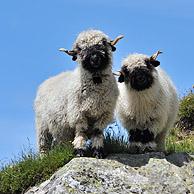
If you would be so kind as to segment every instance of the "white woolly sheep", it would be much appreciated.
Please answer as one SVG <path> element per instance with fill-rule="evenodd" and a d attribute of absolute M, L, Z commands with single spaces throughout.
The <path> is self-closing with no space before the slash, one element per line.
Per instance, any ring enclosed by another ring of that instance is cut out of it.
<path fill-rule="evenodd" d="M 130 144 L 129 149 L 133 152 L 158 151 L 165 151 L 165 138 L 169 130 L 173 125 L 175 121 L 178 109 L 178 100 L 176 90 L 172 82 L 168 76 L 159 66 L 160 62 L 156 60 L 157 56 L 162 52 L 159 51 L 150 57 L 142 54 L 133 54 L 124 59 L 120 73 L 119 81 L 118 85 L 120 94 L 118 99 L 117 108 L 117 115 L 121 122 L 124 127 L 128 130 L 129 134 L 129 142 Z"/>
<path fill-rule="evenodd" d="M 86 142 L 89 137 L 92 140 L 93 156 L 101 158 L 103 154 L 103 130 L 112 121 L 118 95 L 118 89 L 117 84 L 112 72 L 112 51 L 116 50 L 114 45 L 123 37 L 121 36 L 112 41 L 103 32 L 96 30 L 88 30 L 79 34 L 73 46 L 73 50 L 69 51 L 62 48 L 60 51 L 62 51 L 73 57 L 72 60 L 76 60 L 78 62 L 78 66 L 74 71 L 64 72 L 45 81 L 39 88 L 35 102 L 36 123 L 38 146 L 40 153 L 44 153 L 51 149 L 55 145 L 74 139 L 73 144 L 78 156 L 84 156 L 86 149 Z"/>

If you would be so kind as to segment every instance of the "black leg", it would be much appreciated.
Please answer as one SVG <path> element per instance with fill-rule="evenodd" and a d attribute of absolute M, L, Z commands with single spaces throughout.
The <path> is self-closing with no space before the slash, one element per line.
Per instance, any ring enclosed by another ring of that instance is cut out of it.
<path fill-rule="evenodd" d="M 86 156 L 86 151 L 83 149 L 77 149 L 76 148 L 75 153 L 77 157 L 82 157 Z"/>
<path fill-rule="evenodd" d="M 129 133 L 130 134 L 129 141 L 132 142 L 140 142 L 144 144 L 150 142 L 154 140 L 154 134 L 150 131 L 147 129 L 142 130 L 136 129 L 132 129 L 134 130 L 130 130 Z"/>
<path fill-rule="evenodd" d="M 93 148 L 93 157 L 98 158 L 96 159 L 100 159 L 104 158 L 104 150 L 101 146 L 100 148 Z"/>

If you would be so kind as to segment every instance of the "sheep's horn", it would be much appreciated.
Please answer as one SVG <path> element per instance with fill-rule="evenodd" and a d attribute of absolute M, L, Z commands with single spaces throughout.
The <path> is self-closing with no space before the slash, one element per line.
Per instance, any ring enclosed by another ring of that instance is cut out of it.
<path fill-rule="evenodd" d="M 118 76 L 122 75 L 120 74 L 124 75 L 125 74 L 121 71 L 116 71 L 119 73 L 113 72 L 113 75 Z"/>
<path fill-rule="evenodd" d="M 59 51 L 64 52 L 71 56 L 73 56 L 77 53 L 73 50 L 70 50 L 70 51 L 64 48 L 60 48 Z"/>
<path fill-rule="evenodd" d="M 118 76 L 120 76 L 121 72 L 120 74 L 120 70 L 119 72 L 118 70 L 119 74 L 114 72 L 113 71 L 113 75 Z"/>
<path fill-rule="evenodd" d="M 121 35 L 115 38 L 115 39 L 110 41 L 110 42 L 112 46 L 116 45 L 118 41 L 122 39 L 122 38 L 125 36 Z"/>
<path fill-rule="evenodd" d="M 157 52 L 153 54 L 150 58 L 150 60 L 156 60 L 156 58 L 157 58 L 159 54 L 164 53 L 162 51 L 158 50 Z"/>

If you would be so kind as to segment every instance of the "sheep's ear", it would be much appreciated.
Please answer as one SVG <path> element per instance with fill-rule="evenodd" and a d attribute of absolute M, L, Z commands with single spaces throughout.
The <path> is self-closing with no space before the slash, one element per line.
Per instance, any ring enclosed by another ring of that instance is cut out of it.
<path fill-rule="evenodd" d="M 158 56 L 159 55 L 163 52 L 159 50 L 157 52 L 153 54 L 150 58 L 150 63 L 155 67 L 159 66 L 160 64 L 160 62 L 156 60 Z"/>
<path fill-rule="evenodd" d="M 118 79 L 118 83 L 119 81 L 120 83 L 124 82 L 124 75 L 121 73 Z"/>
<path fill-rule="evenodd" d="M 75 61 L 77 60 L 77 56 L 76 55 L 72 57 L 72 60 Z"/>
<path fill-rule="evenodd" d="M 116 51 L 116 47 L 115 46 L 119 40 L 120 40 L 125 36 L 121 35 L 115 38 L 115 39 L 110 41 L 111 47 L 113 52 Z"/>
<path fill-rule="evenodd" d="M 150 61 L 150 63 L 155 67 L 159 66 L 160 64 L 161 63 L 157 60 Z"/>
<path fill-rule="evenodd" d="M 116 51 L 116 47 L 112 45 L 111 44 L 112 52 Z"/>

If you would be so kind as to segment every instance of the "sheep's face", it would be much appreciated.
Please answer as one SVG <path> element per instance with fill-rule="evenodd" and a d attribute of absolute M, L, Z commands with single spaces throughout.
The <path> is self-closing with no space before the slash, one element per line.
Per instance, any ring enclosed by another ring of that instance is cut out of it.
<path fill-rule="evenodd" d="M 79 36 L 78 36 L 73 49 L 77 51 L 77 60 L 82 66 L 85 69 L 92 73 L 103 70 L 110 66 L 111 66 L 112 55 L 112 51 L 114 50 L 113 46 L 110 43 L 110 41 L 106 35 L 100 31 L 94 30 L 90 30 L 80 33 Z"/>
<path fill-rule="evenodd" d="M 145 55 L 139 54 L 132 54 L 134 55 L 129 55 L 125 60 L 124 58 L 123 64 L 121 70 L 121 74 L 118 81 L 120 82 L 124 82 L 128 85 L 127 86 L 137 91 L 142 91 L 146 89 L 149 89 L 154 83 L 157 77 L 157 72 L 155 68 L 156 67 L 160 64 L 160 62 L 156 60 L 150 60 L 150 58 Z"/>
<path fill-rule="evenodd" d="M 67 50 L 63 48 L 58 49 L 64 52 L 71 56 L 72 56 L 72 60 L 77 61 L 82 67 L 84 69 L 92 74 L 92 77 L 95 84 L 102 83 L 102 77 L 101 79 L 102 71 L 105 70 L 111 70 L 112 68 L 112 52 L 116 50 L 115 46 L 118 41 L 123 38 L 123 36 L 119 36 L 114 39 L 115 40 L 110 40 L 107 35 L 106 36 L 103 32 L 96 30 L 89 30 L 83 32 L 79 34 L 75 42 L 72 50 Z"/>

